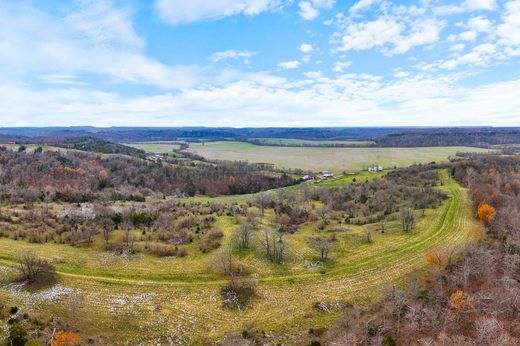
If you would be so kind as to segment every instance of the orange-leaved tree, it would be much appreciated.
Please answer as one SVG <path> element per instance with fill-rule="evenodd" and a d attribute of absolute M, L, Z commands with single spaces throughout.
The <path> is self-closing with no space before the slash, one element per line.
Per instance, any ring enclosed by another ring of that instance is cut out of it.
<path fill-rule="evenodd" d="M 449 302 L 450 307 L 451 307 L 455 309 L 459 309 L 463 307 L 468 306 L 470 303 L 469 298 L 462 290 L 458 290 L 454 292 L 450 295 Z"/>
<path fill-rule="evenodd" d="M 69 331 L 58 331 L 54 336 L 51 341 L 51 346 L 76 346 L 78 343 L 78 337 L 76 333 Z"/>
<path fill-rule="evenodd" d="M 99 178 L 103 180 L 106 180 L 108 177 L 108 172 L 105 170 L 103 169 L 99 171 Z"/>
<path fill-rule="evenodd" d="M 495 210 L 492 206 L 485 202 L 481 202 L 478 207 L 477 211 L 477 215 L 481 222 L 483 223 L 487 223 L 491 222 L 494 218 L 496 214 Z"/>

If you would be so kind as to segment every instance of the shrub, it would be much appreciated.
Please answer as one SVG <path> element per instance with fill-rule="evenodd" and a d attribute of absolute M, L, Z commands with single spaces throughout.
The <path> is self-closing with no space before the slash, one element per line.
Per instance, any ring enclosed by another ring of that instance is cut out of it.
<path fill-rule="evenodd" d="M 232 281 L 221 288 L 221 295 L 224 300 L 223 306 L 229 308 L 241 311 L 249 306 L 249 305 L 256 294 L 256 290 L 252 284 L 247 282 L 237 283 Z"/>
<path fill-rule="evenodd" d="M 8 345 L 13 346 L 23 346 L 26 344 L 27 340 L 27 333 L 26 329 L 22 324 L 18 323 L 13 323 L 9 329 L 8 344 Z"/>
<path fill-rule="evenodd" d="M 161 257 L 166 257 L 175 256 L 177 252 L 177 251 L 176 247 L 170 245 L 160 244 L 157 244 L 150 246 L 150 253 L 156 256 Z"/>
<path fill-rule="evenodd" d="M 224 235 L 222 231 L 219 230 L 215 230 L 210 232 L 201 240 L 200 249 L 203 253 L 206 253 L 218 248 L 221 246 L 221 239 L 222 239 Z"/>
<path fill-rule="evenodd" d="M 19 281 L 24 281 L 31 285 L 50 285 L 55 281 L 56 273 L 55 269 L 52 264 L 45 260 L 39 258 L 34 252 L 30 251 L 24 251 L 21 255 L 18 260 L 18 270 L 20 274 Z"/>

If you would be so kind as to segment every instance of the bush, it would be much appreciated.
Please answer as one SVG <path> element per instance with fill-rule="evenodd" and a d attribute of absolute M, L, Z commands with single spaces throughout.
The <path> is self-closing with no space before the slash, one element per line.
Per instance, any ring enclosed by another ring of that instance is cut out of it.
<path fill-rule="evenodd" d="M 159 257 L 186 257 L 188 253 L 186 249 L 182 247 L 178 248 L 180 247 L 170 245 L 160 244 L 155 244 L 151 246 L 150 246 L 149 250 L 151 254 L 152 254 Z"/>
<path fill-rule="evenodd" d="M 224 235 L 222 231 L 218 230 L 213 230 L 215 231 L 211 231 L 201 240 L 200 249 L 203 253 L 206 253 L 218 248 L 221 246 L 221 239 L 222 239 Z"/>
<path fill-rule="evenodd" d="M 8 344 L 8 345 L 13 346 L 23 346 L 26 344 L 27 340 L 27 333 L 26 329 L 22 324 L 18 323 L 13 323 L 9 329 Z"/>
<path fill-rule="evenodd" d="M 229 308 L 241 311 L 249 306 L 251 301 L 256 294 L 256 290 L 252 284 L 247 282 L 237 283 L 232 281 L 225 286 L 221 288 L 221 295 L 224 300 L 223 306 Z"/>
<path fill-rule="evenodd" d="M 156 256 L 161 257 L 168 257 L 175 256 L 177 252 L 177 248 L 173 246 L 169 245 L 161 244 L 157 244 L 150 246 L 150 253 Z"/>
<path fill-rule="evenodd" d="M 47 261 L 38 257 L 33 251 L 24 251 L 18 259 L 18 270 L 20 274 L 18 280 L 27 282 L 27 284 L 40 286 L 49 285 L 55 282 L 56 276 L 56 272 L 54 266 Z"/>

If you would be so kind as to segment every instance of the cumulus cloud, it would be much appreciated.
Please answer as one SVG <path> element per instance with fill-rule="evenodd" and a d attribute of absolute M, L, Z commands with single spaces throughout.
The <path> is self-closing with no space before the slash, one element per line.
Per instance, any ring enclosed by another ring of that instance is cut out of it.
<path fill-rule="evenodd" d="M 305 53 L 309 53 L 313 51 L 313 46 L 310 44 L 302 43 L 299 48 L 300 52 Z"/>
<path fill-rule="evenodd" d="M 248 63 L 248 60 L 252 57 L 257 54 L 257 52 L 247 51 L 248 50 L 242 51 L 235 50 L 231 49 L 233 50 L 229 50 L 213 53 L 208 59 L 211 61 L 215 62 L 219 62 L 223 60 L 227 60 L 232 59 L 234 60 L 239 59 L 244 59 L 244 62 Z"/>
<path fill-rule="evenodd" d="M 500 39 L 500 43 L 504 45 L 514 46 L 520 45 L 520 0 L 516 0 L 508 2 L 505 6 L 506 10 L 502 18 L 502 23 L 498 26 L 496 31 Z"/>
<path fill-rule="evenodd" d="M 257 15 L 263 12 L 273 10 L 281 6 L 281 0 L 188 0 L 157 0 L 156 5 L 156 9 L 159 16 L 166 22 L 174 25 L 183 24 L 206 20 L 214 20 L 229 16 L 237 15 L 241 14 L 250 16 Z"/>
<path fill-rule="evenodd" d="M 462 4 L 458 5 L 449 5 L 439 6 L 433 9 L 436 14 L 444 15 L 455 14 L 464 12 L 479 11 L 493 11 L 498 8 L 496 0 L 465 0 Z"/>
<path fill-rule="evenodd" d="M 352 63 L 353 62 L 335 62 L 332 69 L 334 72 L 338 72 L 340 73 L 344 72 L 344 70 L 348 68 Z"/>
<path fill-rule="evenodd" d="M 293 61 L 288 61 L 282 62 L 278 64 L 278 67 L 285 70 L 291 69 L 295 69 L 299 67 L 300 66 L 300 62 L 296 60 L 291 60 Z"/>
<path fill-rule="evenodd" d="M 353 14 L 354 14 L 363 10 L 365 10 L 369 8 L 373 5 L 380 2 L 380 0 L 360 0 L 351 7 L 349 11 Z"/>
<path fill-rule="evenodd" d="M 439 34 L 446 24 L 444 22 L 433 19 L 422 20 L 418 20 L 408 25 L 404 22 L 394 18 L 388 17 L 381 17 L 375 20 L 366 22 L 348 24 L 341 37 L 340 51 L 358 50 L 366 50 L 374 48 L 380 49 L 384 52 L 391 54 L 407 53 L 413 47 L 430 44 L 434 43 L 439 40 Z"/>
<path fill-rule="evenodd" d="M 477 17 L 473 17 L 469 19 L 467 26 L 471 29 L 478 32 L 487 33 L 491 32 L 493 28 L 493 24 L 490 20 L 483 16 L 479 16 Z"/>
<path fill-rule="evenodd" d="M 320 9 L 329 9 L 333 7 L 335 3 L 335 0 L 310 0 L 308 1 L 300 1 L 298 4 L 300 10 L 299 14 L 303 19 L 308 20 L 313 20 L 318 17 L 320 13 Z"/>

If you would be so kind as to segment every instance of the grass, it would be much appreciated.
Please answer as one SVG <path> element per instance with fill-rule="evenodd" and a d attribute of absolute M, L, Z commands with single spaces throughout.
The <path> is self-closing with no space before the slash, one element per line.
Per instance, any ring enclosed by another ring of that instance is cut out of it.
<path fill-rule="evenodd" d="M 129 143 L 123 144 L 137 149 L 143 150 L 148 153 L 156 153 L 167 154 L 175 157 L 180 156 L 173 150 L 180 150 L 180 145 L 176 142 L 141 142 L 137 143 Z"/>
<path fill-rule="evenodd" d="M 226 280 L 210 271 L 213 254 L 203 254 L 191 247 L 187 258 L 161 259 L 146 255 L 138 255 L 129 262 L 114 254 L 101 252 L 101 240 L 91 248 L 75 248 L 67 245 L 49 244 L 33 244 L 0 238 L 0 265 L 10 266 L 21 250 L 29 248 L 50 259 L 60 255 L 64 262 L 56 264 L 61 284 L 82 293 L 88 305 L 86 317 L 78 328 L 93 338 L 100 328 L 111 344 L 154 344 L 168 337 L 180 344 L 211 344 L 229 332 L 240 332 L 245 329 L 262 330 L 275 336 L 273 343 L 298 344 L 308 329 L 329 326 L 341 311 L 333 309 L 331 314 L 318 311 L 312 307 L 317 302 L 332 305 L 342 303 L 366 304 L 377 295 L 378 290 L 387 284 L 399 282 L 408 274 L 427 265 L 424 258 L 432 250 L 445 245 L 457 246 L 476 239 L 479 226 L 472 218 L 467 192 L 452 180 L 446 172 L 442 172 L 443 188 L 451 196 L 440 208 L 426 211 L 412 232 L 403 234 L 397 221 L 389 222 L 387 233 L 375 233 L 371 244 L 363 241 L 364 226 L 347 226 L 351 231 L 338 233 L 339 247 L 332 254 L 333 260 L 322 267 L 310 269 L 304 263 L 316 261 L 318 255 L 309 248 L 307 239 L 318 232 L 312 223 L 304 224 L 299 232 L 287 238 L 290 244 L 287 263 L 281 266 L 270 264 L 254 250 L 241 252 L 239 258 L 256 275 L 253 279 L 260 293 L 253 306 L 240 314 L 222 307 L 219 290 Z M 11 302 L 29 309 L 47 309 L 61 313 L 57 304 L 37 306 L 30 300 L 13 297 Z M 224 231 L 226 242 L 230 242 L 232 232 L 236 226 L 231 217 L 220 217 L 217 226 Z M 348 176 L 327 183 L 332 185 L 344 183 L 353 178 Z M 268 210 L 263 222 L 269 225 L 273 211 Z M 328 228 L 346 227 L 333 221 Z"/>
<path fill-rule="evenodd" d="M 269 190 L 266 193 L 275 195 L 279 193 L 296 194 L 300 194 L 305 188 L 314 187 L 330 188 L 335 187 L 339 187 L 354 181 L 361 182 L 368 181 L 376 178 L 380 178 L 386 174 L 385 172 L 367 172 L 365 171 L 347 175 L 341 175 L 334 178 L 322 181 L 310 182 L 303 183 L 282 188 Z M 194 202 L 207 202 L 230 203 L 235 203 L 240 204 L 252 201 L 256 198 L 257 194 L 245 194 L 243 195 L 232 195 L 212 197 L 204 196 L 197 196 L 188 198 L 183 200 Z"/>
<path fill-rule="evenodd" d="M 467 147 L 431 147 L 409 148 L 328 148 L 306 147 L 284 147 L 260 146 L 242 142 L 212 142 L 208 143 L 191 143 L 189 151 L 209 159 L 228 160 L 242 160 L 252 162 L 272 163 L 281 168 L 296 168 L 314 171 L 329 170 L 335 173 L 346 171 L 351 172 L 359 171 L 374 163 L 388 168 L 408 166 L 417 163 L 438 162 L 447 161 L 449 157 L 455 157 L 457 152 L 490 152 L 486 149 Z"/>
<path fill-rule="evenodd" d="M 328 145 L 332 146 L 335 145 L 358 146 L 365 146 L 369 145 L 374 144 L 374 142 L 368 141 L 344 140 L 306 140 L 300 139 L 278 138 L 257 138 L 255 139 L 263 143 L 271 145 L 290 146 L 300 146 L 307 145 L 311 146 L 324 145 Z"/>

